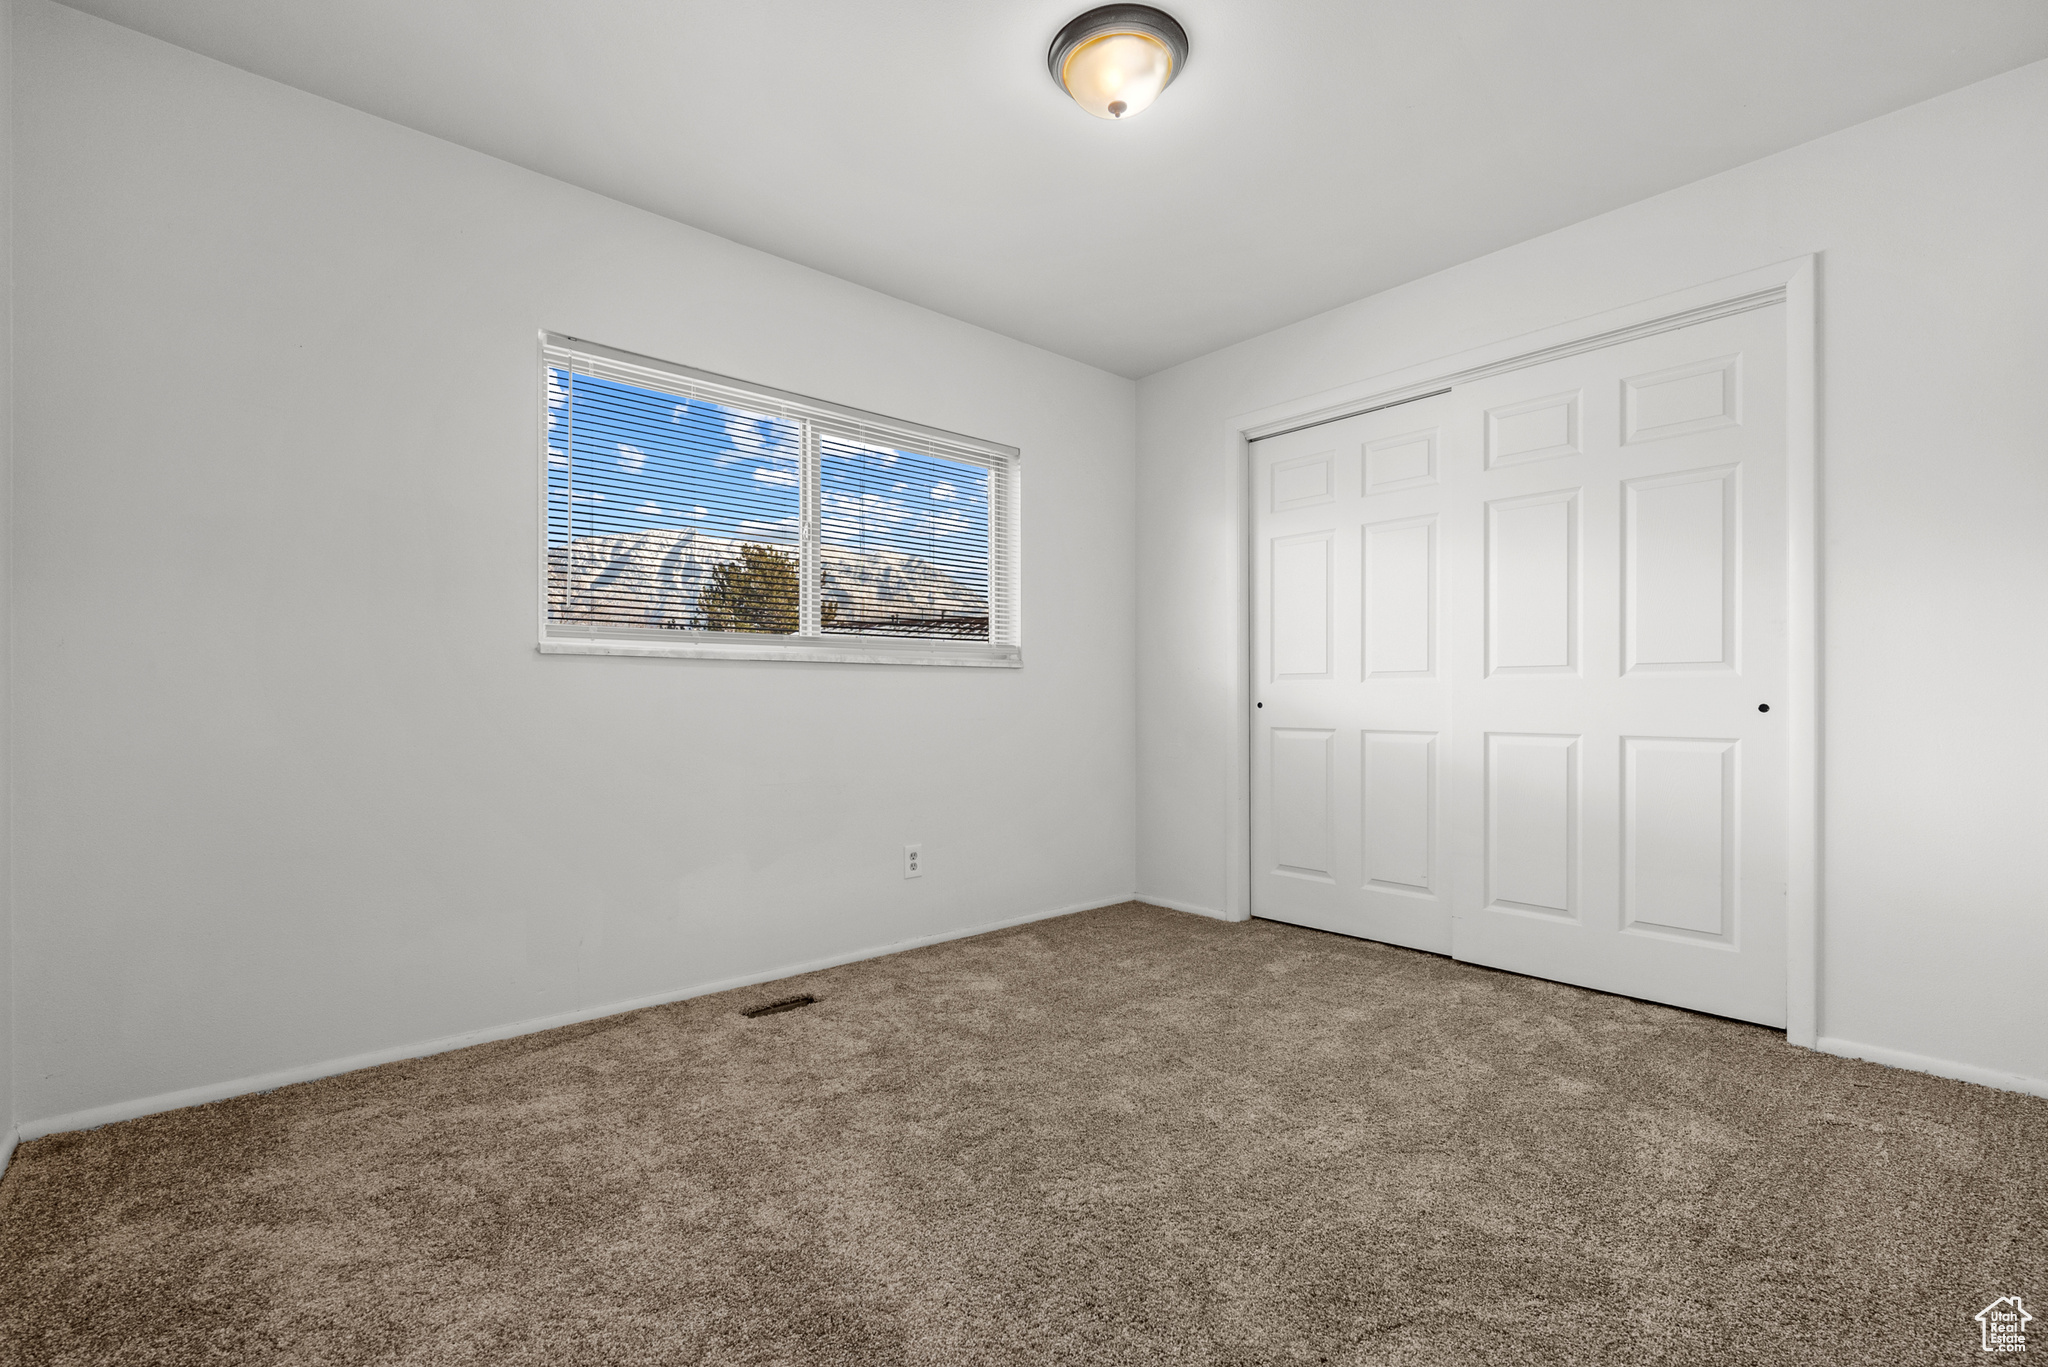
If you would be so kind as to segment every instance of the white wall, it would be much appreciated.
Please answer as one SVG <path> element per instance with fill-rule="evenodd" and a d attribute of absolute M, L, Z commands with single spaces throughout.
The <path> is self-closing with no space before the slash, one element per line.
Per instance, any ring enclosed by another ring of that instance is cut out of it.
<path fill-rule="evenodd" d="M 820 275 L 57 7 L 29 0 L 20 11 L 16 762 L 20 1116 L 32 1133 L 428 1042 L 1130 894 L 1135 882 L 1135 387 L 1127 381 Z M 542 327 L 1021 447 L 1025 457 L 1024 669 L 1018 671 L 546 657 L 534 651 L 536 331 Z M 904 882 L 899 847 L 922 840 L 930 872 Z"/>
<path fill-rule="evenodd" d="M 1140 383 L 1140 892 L 1210 910 L 1225 907 L 1225 868 L 1234 627 L 1228 613 L 1221 425 L 1230 416 L 1800 255 L 1820 251 L 1824 445 L 1825 895 L 1821 1033 L 1838 1049 L 1965 1076 L 2048 1089 L 2048 870 L 2040 856 L 2048 799 L 2040 777 L 2047 754 L 2048 428 L 2041 409 L 2048 341 L 2048 64 L 2037 64 L 1156 374 Z"/>
<path fill-rule="evenodd" d="M 11 860 L 7 809 L 10 785 L 6 720 L 11 698 L 9 671 L 11 524 L 9 497 L 11 488 L 13 409 L 11 361 L 14 41 L 12 6 L 0 3 L 0 1172 L 4 1172 L 15 1140 L 15 1042 Z"/>

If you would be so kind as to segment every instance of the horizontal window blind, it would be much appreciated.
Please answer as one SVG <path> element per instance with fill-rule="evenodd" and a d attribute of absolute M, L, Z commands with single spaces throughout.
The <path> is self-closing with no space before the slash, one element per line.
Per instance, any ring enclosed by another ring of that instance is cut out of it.
<path fill-rule="evenodd" d="M 553 638 L 783 643 L 800 647 L 862 646 L 906 656 L 909 650 L 1017 654 L 1017 462 L 1014 450 L 551 335 L 544 344 L 546 552 L 544 634 Z"/>

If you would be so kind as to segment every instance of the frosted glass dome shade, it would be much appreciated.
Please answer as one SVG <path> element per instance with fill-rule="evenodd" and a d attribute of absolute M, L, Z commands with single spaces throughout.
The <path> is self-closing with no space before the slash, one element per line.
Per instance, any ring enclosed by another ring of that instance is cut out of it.
<path fill-rule="evenodd" d="M 1095 117 L 1113 120 L 1131 117 L 1149 107 L 1184 66 L 1188 48 L 1185 32 L 1169 15 L 1145 5 L 1105 6 L 1079 16 L 1062 30 L 1047 56 L 1053 76 L 1079 106 Z"/>
<path fill-rule="evenodd" d="M 1172 56 L 1157 40 L 1137 34 L 1114 34 L 1093 40 L 1075 51 L 1066 64 L 1066 89 L 1081 107 L 1099 118 L 1123 118 L 1142 112 L 1159 96 L 1172 73 Z"/>

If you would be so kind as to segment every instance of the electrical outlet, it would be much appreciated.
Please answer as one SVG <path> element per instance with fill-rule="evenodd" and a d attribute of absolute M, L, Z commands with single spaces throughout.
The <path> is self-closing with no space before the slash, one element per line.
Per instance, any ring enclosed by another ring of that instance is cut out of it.
<path fill-rule="evenodd" d="M 903 877 L 907 879 L 922 877 L 921 852 L 921 844 L 906 844 L 904 848 Z"/>

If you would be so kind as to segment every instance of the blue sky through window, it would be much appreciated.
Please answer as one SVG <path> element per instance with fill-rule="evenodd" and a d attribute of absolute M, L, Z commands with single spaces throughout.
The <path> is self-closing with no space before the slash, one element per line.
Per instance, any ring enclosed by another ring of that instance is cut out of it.
<path fill-rule="evenodd" d="M 928 562 L 985 603 L 988 587 L 989 476 L 986 468 L 885 447 L 858 443 L 828 435 L 821 440 L 821 542 L 824 547 L 860 552 L 873 550 L 916 557 Z"/>
<path fill-rule="evenodd" d="M 800 512 L 798 429 L 796 422 L 640 388 L 612 380 L 551 369 L 548 373 L 548 493 L 550 545 L 576 539 L 684 529 L 715 536 L 795 546 Z"/>
<path fill-rule="evenodd" d="M 550 545 L 591 537 L 688 528 L 712 536 L 795 546 L 800 526 L 799 429 L 796 421 L 632 386 L 615 380 L 548 370 L 548 493 Z M 986 595 L 989 478 L 980 466 L 826 436 L 822 443 L 822 535 L 826 546 L 881 549 L 931 560 L 964 586 Z"/>

